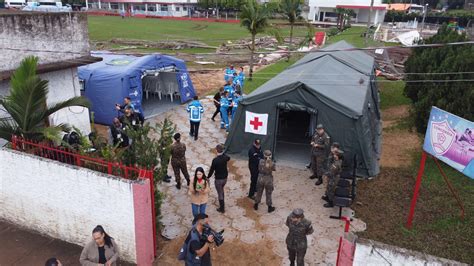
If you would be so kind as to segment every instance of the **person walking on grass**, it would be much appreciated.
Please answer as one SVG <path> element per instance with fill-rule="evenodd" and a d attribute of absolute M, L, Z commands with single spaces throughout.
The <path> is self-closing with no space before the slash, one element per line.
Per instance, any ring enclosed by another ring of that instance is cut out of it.
<path fill-rule="evenodd" d="M 210 188 L 208 180 L 206 176 L 202 167 L 197 167 L 195 173 L 194 177 L 191 178 L 190 181 L 188 193 L 190 195 L 192 204 L 192 209 L 193 217 L 195 217 L 199 214 L 205 214 L 207 204 L 208 200 L 208 196 L 210 192 Z"/>
<path fill-rule="evenodd" d="M 186 149 L 186 145 L 180 141 L 181 139 L 181 133 L 176 133 L 173 137 L 175 141 L 171 147 L 171 165 L 175 174 L 176 186 L 177 189 L 181 189 L 181 179 L 180 172 L 182 172 L 187 182 L 188 187 L 190 183 L 190 179 L 187 167 L 185 155 Z"/>
<path fill-rule="evenodd" d="M 273 212 L 276 208 L 272 206 L 272 193 L 274 188 L 273 181 L 273 171 L 275 171 L 275 165 L 272 159 L 272 154 L 270 150 L 264 150 L 264 159 L 259 160 L 259 175 L 257 183 L 257 193 L 255 199 L 254 209 L 258 211 L 258 206 L 261 201 L 263 190 L 265 190 L 266 202 L 268 209 L 269 213 Z"/>
<path fill-rule="evenodd" d="M 228 175 L 228 168 L 227 164 L 231 158 L 224 153 L 224 147 L 222 144 L 218 144 L 216 147 L 217 156 L 212 161 L 208 176 L 209 180 L 215 173 L 215 185 L 217 193 L 218 193 L 219 207 L 216 211 L 223 213 L 225 212 L 224 189 L 224 187 L 227 181 Z"/>
<path fill-rule="evenodd" d="M 193 96 L 193 101 L 189 104 L 187 108 L 187 112 L 189 113 L 190 127 L 190 133 L 189 133 L 191 137 L 194 137 L 194 141 L 198 139 L 198 135 L 201 118 L 204 111 L 204 109 L 202 105 L 198 99 L 198 96 Z"/>

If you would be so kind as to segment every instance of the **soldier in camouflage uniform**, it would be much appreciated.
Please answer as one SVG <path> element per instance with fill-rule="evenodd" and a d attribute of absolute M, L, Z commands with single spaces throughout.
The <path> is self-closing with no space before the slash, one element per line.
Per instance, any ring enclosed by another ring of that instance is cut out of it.
<path fill-rule="evenodd" d="M 324 174 L 328 177 L 328 182 L 325 195 L 321 198 L 328 202 L 323 207 L 329 208 L 334 207 L 333 202 L 335 194 L 335 190 L 337 185 L 339 181 L 342 165 L 343 157 L 343 151 L 335 147 L 332 153 L 332 158 L 328 164 L 328 171 Z"/>
<path fill-rule="evenodd" d="M 311 143 L 312 147 L 311 164 L 312 176 L 309 178 L 313 179 L 318 178 L 318 179 L 315 185 L 319 185 L 322 184 L 322 176 L 324 172 L 324 161 L 325 161 L 330 142 L 330 136 L 326 133 L 322 124 L 318 124 L 316 130 L 315 134 L 313 135 Z"/>
<path fill-rule="evenodd" d="M 254 206 L 254 210 L 258 210 L 258 206 L 261 201 L 263 190 L 265 190 L 266 202 L 268 209 L 269 213 L 273 212 L 276 208 L 272 206 L 272 193 L 274 189 L 273 178 L 273 171 L 275 171 L 275 165 L 272 159 L 272 154 L 270 150 L 265 150 L 263 154 L 265 159 L 260 159 L 258 167 L 258 172 L 259 174 L 257 182 L 257 187 Z"/>
<path fill-rule="evenodd" d="M 295 258 L 298 266 L 304 266 L 304 258 L 307 248 L 307 240 L 306 235 L 312 234 L 314 231 L 310 221 L 304 218 L 303 210 L 298 208 L 294 210 L 288 217 L 286 221 L 289 231 L 286 241 L 287 247 L 289 254 L 290 265 L 293 266 L 295 265 Z"/>
<path fill-rule="evenodd" d="M 180 171 L 182 172 L 187 182 L 187 184 L 189 187 L 190 179 L 187 168 L 185 155 L 186 149 L 186 148 L 185 144 L 180 142 L 181 137 L 181 133 L 176 133 L 173 137 L 175 140 L 171 147 L 171 165 L 173 169 L 175 175 L 175 179 L 177 183 L 176 186 L 177 190 L 181 188 L 181 180 Z"/>

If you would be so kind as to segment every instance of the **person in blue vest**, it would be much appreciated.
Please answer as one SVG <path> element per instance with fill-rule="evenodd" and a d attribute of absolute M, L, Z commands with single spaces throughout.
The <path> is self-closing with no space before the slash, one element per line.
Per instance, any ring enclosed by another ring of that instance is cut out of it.
<path fill-rule="evenodd" d="M 222 117 L 221 124 L 221 129 L 223 129 L 225 128 L 228 132 L 229 128 L 229 120 L 228 111 L 230 104 L 229 100 L 228 99 L 229 93 L 228 91 L 224 91 L 224 93 L 220 101 L 220 105 L 221 119 Z"/>
<path fill-rule="evenodd" d="M 240 90 L 241 86 L 241 82 L 240 78 L 236 72 L 233 74 L 232 85 L 234 88 L 234 90 Z"/>
<path fill-rule="evenodd" d="M 234 95 L 235 95 L 232 103 L 232 121 L 233 121 L 235 113 L 236 113 L 239 103 L 240 102 L 242 98 L 241 93 L 240 91 L 236 91 Z"/>
<path fill-rule="evenodd" d="M 238 76 L 240 80 L 240 86 L 242 90 L 244 87 L 245 76 L 244 67 L 240 67 L 240 71 L 238 75 Z"/>
<path fill-rule="evenodd" d="M 231 78 L 232 78 L 234 73 L 236 72 L 233 65 L 229 66 L 231 67 L 226 68 L 224 77 L 225 81 L 227 81 Z"/>
<path fill-rule="evenodd" d="M 198 135 L 199 127 L 202 115 L 204 111 L 204 109 L 202 105 L 198 99 L 198 96 L 194 96 L 193 101 L 189 104 L 187 108 L 187 112 L 189 113 L 190 127 L 190 133 L 189 133 L 191 137 L 194 137 L 194 141 L 198 139 Z"/>

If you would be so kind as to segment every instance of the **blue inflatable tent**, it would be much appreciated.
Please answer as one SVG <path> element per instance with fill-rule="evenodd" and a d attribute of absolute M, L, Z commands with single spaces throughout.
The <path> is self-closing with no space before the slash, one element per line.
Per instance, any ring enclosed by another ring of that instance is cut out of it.
<path fill-rule="evenodd" d="M 116 103 L 122 103 L 124 97 L 130 97 L 133 104 L 136 109 L 143 113 L 142 106 L 142 99 L 143 93 L 142 82 L 142 78 L 150 73 L 158 73 L 162 71 L 175 74 L 176 80 L 179 90 L 180 98 L 182 103 L 186 102 L 195 96 L 195 91 L 184 61 L 169 56 L 158 54 L 153 54 L 140 57 L 101 53 L 92 53 L 93 56 L 103 57 L 103 61 L 84 66 L 78 68 L 78 75 L 84 87 L 84 96 L 88 98 L 92 104 L 91 111 L 94 112 L 95 123 L 111 125 L 113 118 L 117 116 Z"/>

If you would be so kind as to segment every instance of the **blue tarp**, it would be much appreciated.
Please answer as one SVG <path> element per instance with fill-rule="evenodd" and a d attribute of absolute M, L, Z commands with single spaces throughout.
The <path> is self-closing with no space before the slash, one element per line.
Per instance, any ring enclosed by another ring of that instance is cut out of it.
<path fill-rule="evenodd" d="M 78 78 L 84 82 L 84 96 L 90 100 L 92 105 L 91 111 L 94 111 L 94 118 L 96 123 L 111 125 L 113 118 L 117 116 L 117 111 L 114 104 L 123 102 L 123 98 L 129 96 L 135 108 L 143 113 L 141 102 L 142 102 L 142 78 L 146 70 L 158 70 L 173 67 L 175 72 L 182 103 L 186 102 L 195 96 L 195 91 L 184 61 L 169 56 L 158 54 L 147 55 L 142 57 L 129 56 L 103 53 L 94 53 L 91 55 L 101 57 L 103 61 L 84 66 L 78 68 Z"/>

